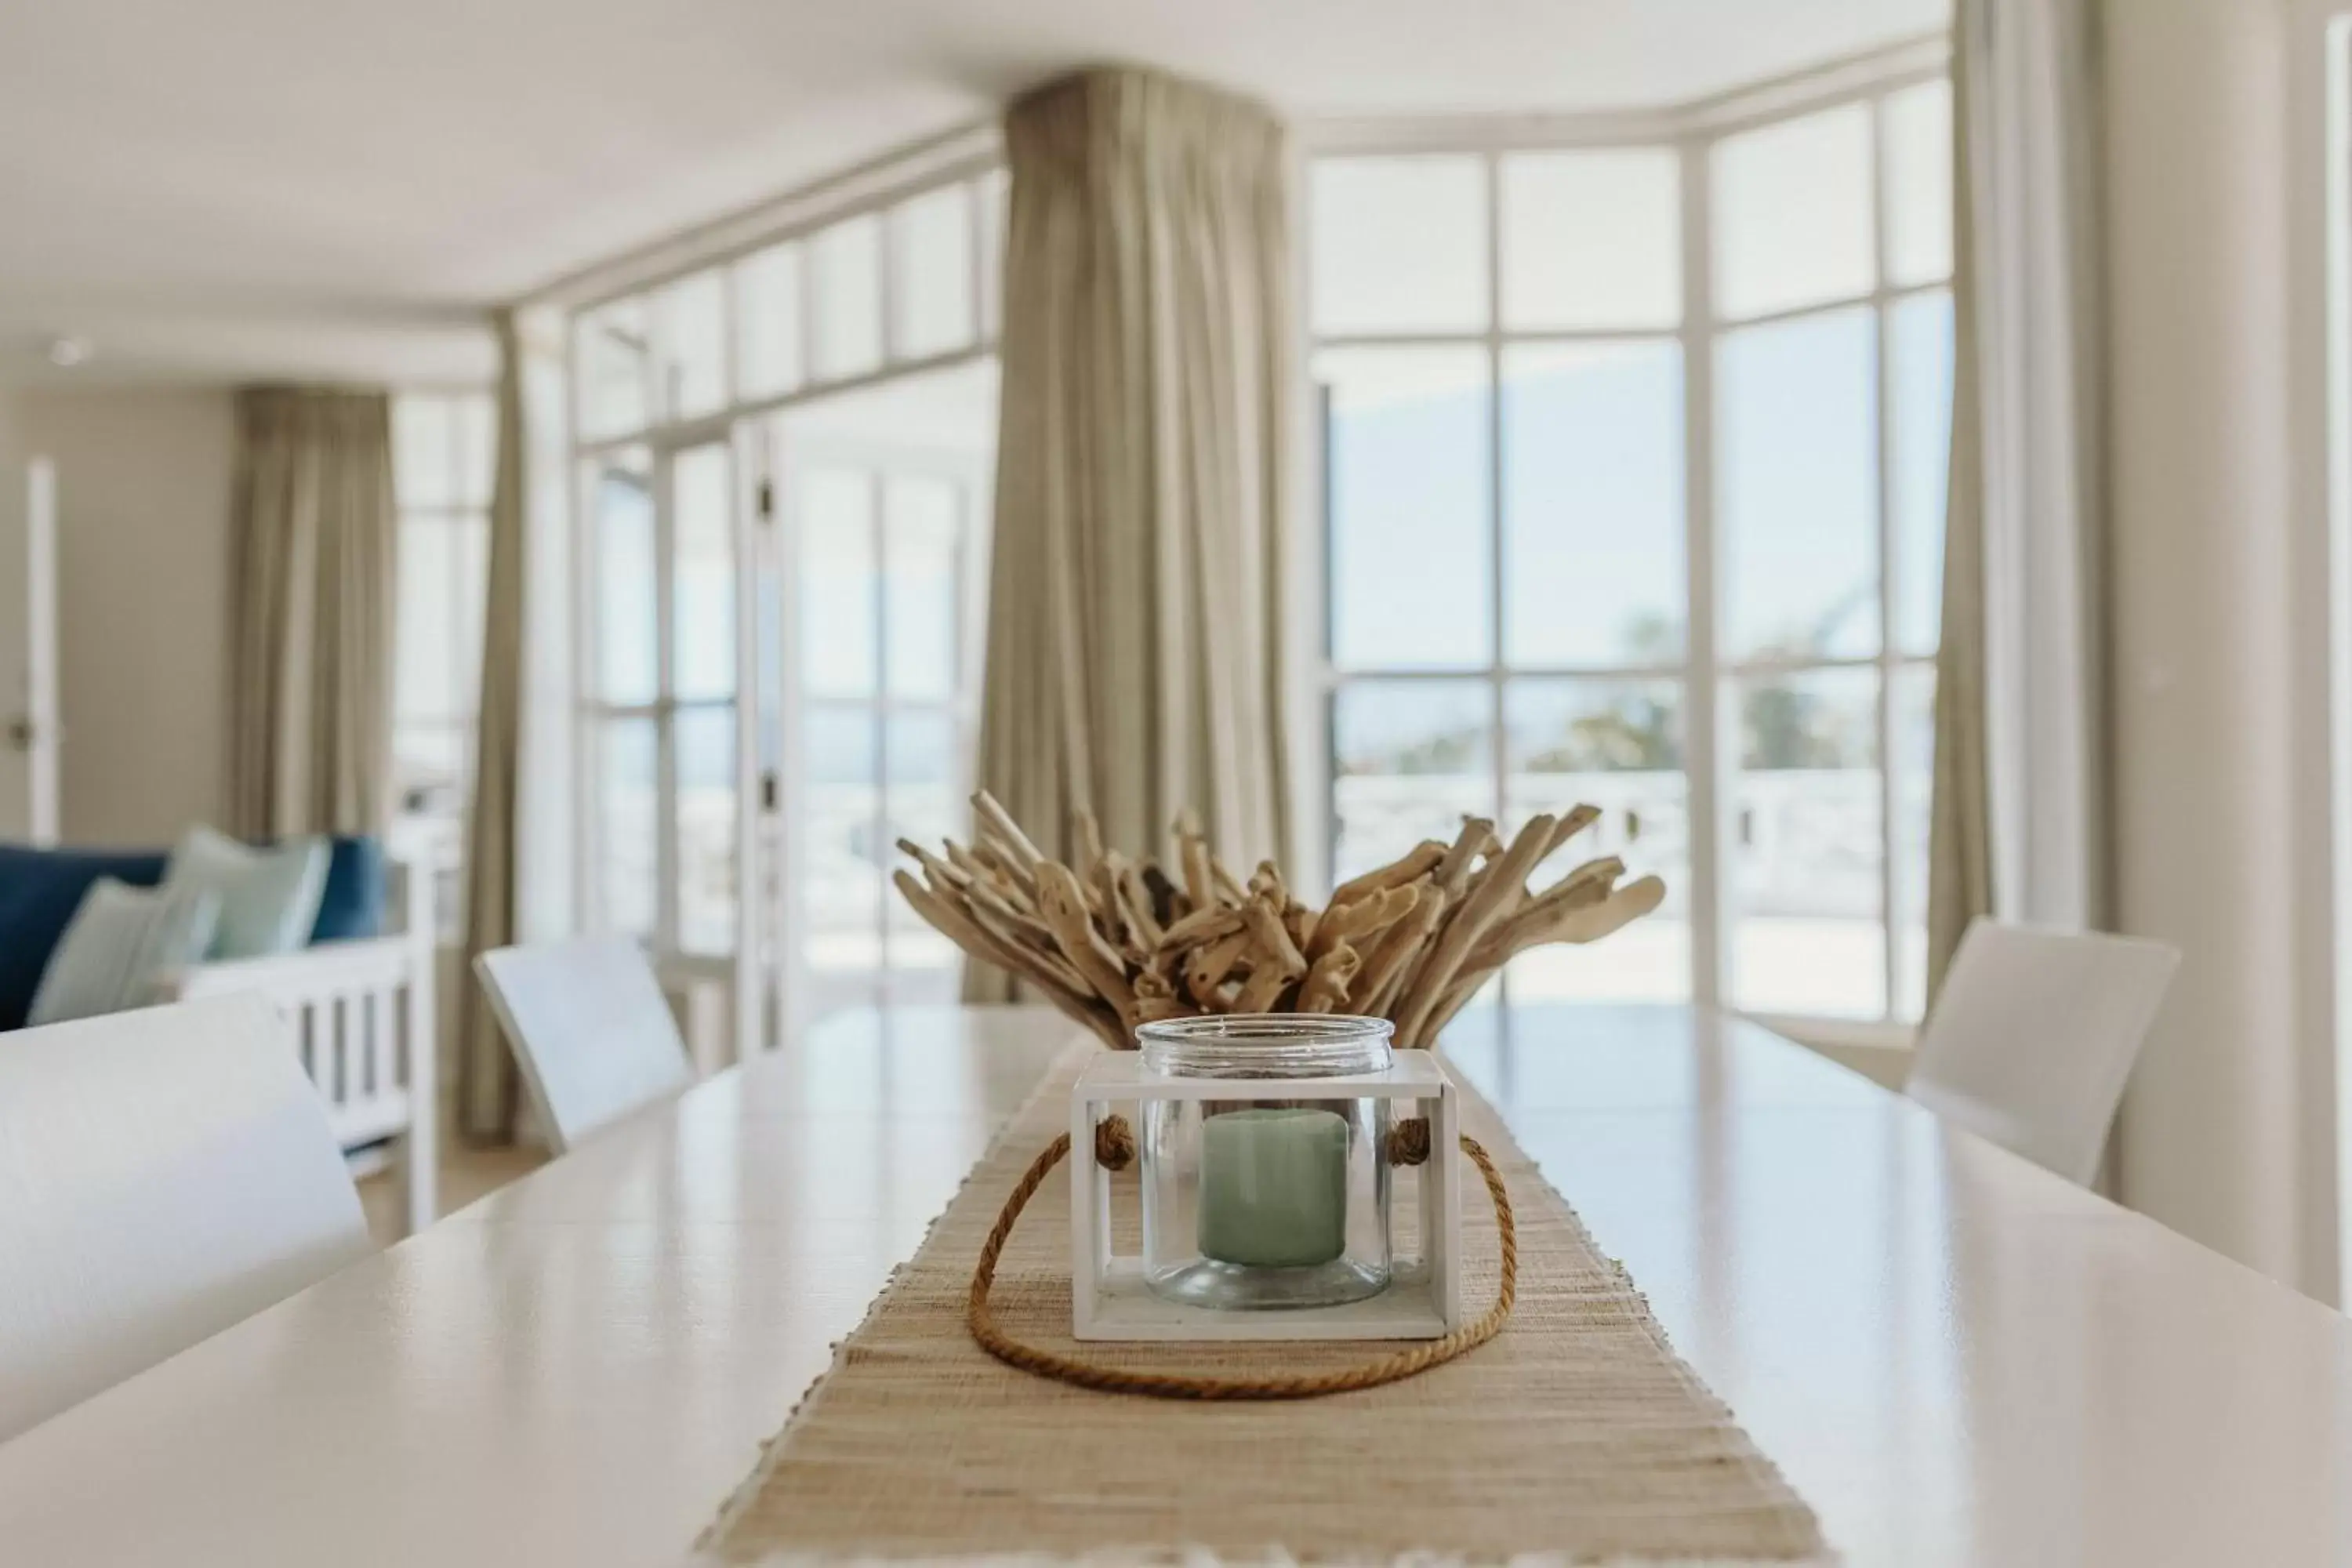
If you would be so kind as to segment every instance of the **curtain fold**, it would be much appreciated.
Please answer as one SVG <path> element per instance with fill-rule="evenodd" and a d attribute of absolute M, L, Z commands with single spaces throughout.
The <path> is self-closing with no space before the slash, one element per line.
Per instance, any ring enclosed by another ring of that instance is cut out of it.
<path fill-rule="evenodd" d="M 1179 809 L 1196 810 L 1212 840 L 1234 865 L 1287 855 L 1288 838 L 1283 693 L 1283 554 L 1288 523 L 1294 323 L 1286 131 L 1259 104 L 1143 70 L 1089 70 L 1046 85 L 1013 105 L 1004 125 L 1011 188 L 1004 272 L 999 449 L 978 778 L 1045 847 L 1066 849 L 1070 811 L 1091 808 L 1108 843 L 1134 852 L 1160 846 Z M 967 973 L 968 996 L 1003 996 L 1008 983 L 976 966 Z"/>
<path fill-rule="evenodd" d="M 1931 997 L 1969 920 L 1979 914 L 2075 929 L 2109 920 L 2105 745 L 2105 403 L 2097 180 L 2100 97 L 2090 0 L 1958 0 L 1954 21 L 1955 375 L 1930 848 L 1928 975 Z"/>
<path fill-rule="evenodd" d="M 514 312 L 503 308 L 494 317 L 500 364 L 496 395 L 496 455 L 490 510 L 480 682 L 465 857 L 466 889 L 463 965 L 457 980 L 455 1089 L 459 1131 L 471 1142 L 500 1142 L 511 1136 L 519 1104 L 519 1081 L 512 1056 L 473 973 L 472 960 L 481 952 L 510 944 L 518 936 L 519 843 L 517 808 L 520 786 L 529 501 L 522 350 Z"/>
<path fill-rule="evenodd" d="M 236 509 L 235 642 L 232 658 L 231 809 L 236 831 L 256 837 L 317 832 L 383 833 L 390 815 L 392 659 L 397 521 L 394 492 L 388 396 L 381 392 L 254 387 L 238 394 L 239 445 Z"/>

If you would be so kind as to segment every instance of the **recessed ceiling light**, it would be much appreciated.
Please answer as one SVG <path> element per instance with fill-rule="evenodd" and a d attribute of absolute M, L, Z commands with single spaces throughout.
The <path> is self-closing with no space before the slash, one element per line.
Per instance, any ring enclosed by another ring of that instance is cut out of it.
<path fill-rule="evenodd" d="M 86 340 L 72 336 L 58 336 L 50 340 L 47 349 L 47 357 L 52 364 L 64 369 L 80 365 L 89 358 L 91 351 L 89 343 Z"/>

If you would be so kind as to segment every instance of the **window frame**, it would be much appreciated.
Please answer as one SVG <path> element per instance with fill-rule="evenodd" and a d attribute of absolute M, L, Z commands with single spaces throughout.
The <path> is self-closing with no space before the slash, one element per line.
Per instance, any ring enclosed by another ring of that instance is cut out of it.
<path fill-rule="evenodd" d="M 727 708 L 736 713 L 737 875 L 753 875 L 745 857 L 752 843 L 787 874 L 796 864 L 788 841 L 792 769 L 764 760 L 757 727 L 772 716 L 793 724 L 800 694 L 755 692 L 747 684 L 776 674 L 761 668 L 757 595 L 780 593 L 788 606 L 798 589 L 796 552 L 777 485 L 771 430 L 777 415 L 859 391 L 995 360 L 1006 174 L 1001 146 L 994 140 L 910 163 L 903 176 L 876 179 L 835 201 L 786 202 L 783 216 L 746 225 L 717 244 L 686 246 L 646 265 L 623 264 L 609 281 L 564 299 L 574 625 L 579 628 L 572 715 L 580 761 L 572 772 L 576 917 L 583 930 L 606 929 L 600 867 L 603 782 L 595 748 L 607 720 L 651 718 L 656 742 L 656 920 L 645 940 L 664 966 L 713 976 L 739 969 L 784 976 L 799 963 L 790 898 L 747 931 L 740 921 L 727 952 L 688 950 L 680 942 L 679 845 L 675 728 L 680 711 Z M 735 500 L 736 690 L 730 700 L 677 698 L 673 664 L 675 504 L 670 471 L 679 452 L 720 443 L 730 450 Z M 653 699 L 637 703 L 605 700 L 593 657 L 598 639 L 599 541 L 593 475 L 599 462 L 634 448 L 647 454 L 655 531 L 657 675 Z M 960 186 L 968 234 L 970 342 L 919 354 L 904 352 L 898 268 L 901 207 Z M 823 233 L 868 217 L 876 221 L 876 364 L 850 374 L 824 375 L 815 350 L 823 288 L 813 243 Z M 798 374 L 783 390 L 746 395 L 739 264 L 782 246 L 797 247 L 795 320 Z M 707 273 L 719 279 L 722 398 L 717 408 L 670 417 L 662 302 L 678 284 Z M 644 309 L 647 336 L 638 379 L 646 418 L 628 429 L 592 431 L 585 324 L 608 309 L 635 301 Z M 751 1004 L 753 983 L 737 974 L 738 1003 Z M 735 963 L 748 947 L 761 955 L 756 966 Z M 797 633 L 789 607 L 783 611 L 786 643 Z M 958 732 L 977 735 L 968 717 Z M 985 553 L 985 535 L 969 546 Z"/>
<path fill-rule="evenodd" d="M 1488 381 L 1486 532 L 1490 658 L 1485 666 L 1442 669 L 1339 668 L 1334 657 L 1327 454 L 1309 452 L 1316 661 L 1312 687 L 1321 745 L 1307 801 L 1322 818 L 1307 840 L 1328 883 L 1338 834 L 1338 693 L 1355 681 L 1478 681 L 1486 688 L 1493 804 L 1499 816 L 1507 779 L 1507 692 L 1513 679 L 1675 679 L 1682 690 L 1692 1002 L 1731 1007 L 1737 911 L 1730 889 L 1741 740 L 1737 689 L 1744 679 L 1822 669 L 1862 668 L 1875 672 L 1874 733 L 1878 796 L 1880 969 L 1885 1002 L 1878 1016 L 1761 1015 L 1807 1030 L 1907 1037 L 1916 1022 L 1904 1005 L 1925 984 L 1910 981 L 1903 932 L 1915 908 L 1924 919 L 1925 888 L 1907 888 L 1899 857 L 1898 699 L 1906 672 L 1935 669 L 1935 653 L 1905 653 L 1896 614 L 1901 570 L 1894 493 L 1891 315 L 1904 300 L 1949 293 L 1951 278 L 1891 286 L 1886 99 L 1949 76 L 1949 43 L 1938 35 L 1676 110 L 1580 116 L 1327 122 L 1301 145 L 1301 229 L 1314 163 L 1328 158 L 1457 154 L 1478 158 L 1485 184 L 1486 322 L 1482 331 L 1318 333 L 1312 321 L 1311 232 L 1300 235 L 1301 361 L 1309 367 L 1325 350 L 1423 346 L 1475 347 L 1485 354 Z M 1681 658 L 1665 663 L 1511 665 L 1506 648 L 1507 496 L 1503 435 L 1506 350 L 1519 346 L 1671 342 L 1681 353 L 1684 554 L 1687 593 Z M 1874 490 L 1880 637 L 1867 657 L 1726 658 L 1719 647 L 1727 606 L 1717 570 L 1725 544 L 1718 511 L 1717 354 L 1731 332 L 1866 309 L 1873 325 Z M 1510 153 L 1637 149 L 1671 150 L 1678 167 L 1682 315 L 1674 328 L 1512 329 L 1504 325 L 1502 158 Z M 1718 318 L 1714 307 L 1713 151 L 1737 134 L 1857 103 L 1868 104 L 1874 275 L 1870 289 L 1751 317 Z"/>

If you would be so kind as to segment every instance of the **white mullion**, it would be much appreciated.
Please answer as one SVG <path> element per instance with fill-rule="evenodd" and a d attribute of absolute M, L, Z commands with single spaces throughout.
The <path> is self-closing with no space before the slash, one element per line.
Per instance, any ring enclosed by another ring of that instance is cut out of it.
<path fill-rule="evenodd" d="M 1897 932 L 1896 801 L 1894 744 L 1896 542 L 1892 502 L 1890 308 L 1885 291 L 1890 247 L 1887 215 L 1885 99 L 1870 100 L 1871 193 L 1874 272 L 1872 324 L 1874 333 L 1875 491 L 1878 551 L 1880 627 L 1877 689 L 1874 708 L 1881 825 L 1881 926 L 1885 996 L 1882 1017 L 1892 1022 L 1898 1015 L 1903 963 Z"/>
<path fill-rule="evenodd" d="M 889 720 L 891 711 L 887 661 L 887 481 L 885 468 L 867 469 L 872 584 L 874 689 L 870 707 L 874 729 L 872 754 L 874 794 L 872 826 L 877 846 L 889 842 Z M 888 916 L 890 887 L 887 858 L 877 866 L 876 874 L 883 893 L 877 909 L 877 966 L 873 984 L 877 998 L 887 997 L 891 970 L 891 948 Z"/>
<path fill-rule="evenodd" d="M 1731 799 L 1727 763 L 1736 766 L 1736 738 L 1726 714 L 1717 645 L 1720 596 L 1717 575 L 1717 545 L 1714 486 L 1714 381 L 1710 220 L 1710 141 L 1692 137 L 1679 145 L 1683 321 L 1680 334 L 1684 397 L 1685 530 L 1687 583 L 1685 761 L 1690 885 L 1691 981 L 1694 1001 L 1710 1006 L 1727 1002 L 1731 940 L 1726 850 L 1733 837 L 1726 830 Z"/>
<path fill-rule="evenodd" d="M 655 944 L 656 952 L 667 956 L 679 952 L 677 881 L 678 861 L 678 802 L 675 740 L 675 553 L 674 453 L 656 452 L 653 467 L 655 539 L 656 695 L 654 715 L 656 753 Z"/>
<path fill-rule="evenodd" d="M 1479 154 L 1486 197 L 1486 317 L 1484 342 L 1487 369 L 1488 546 L 1489 666 L 1486 674 L 1490 732 L 1488 754 L 1492 777 L 1491 809 L 1497 825 L 1506 823 L 1507 809 L 1507 747 L 1505 727 L 1507 671 L 1505 637 L 1504 538 L 1505 451 L 1503 431 L 1503 359 L 1502 236 L 1500 154 L 1490 149 Z M 1506 975 L 1499 1000 L 1508 1018 L 1509 989 Z"/>

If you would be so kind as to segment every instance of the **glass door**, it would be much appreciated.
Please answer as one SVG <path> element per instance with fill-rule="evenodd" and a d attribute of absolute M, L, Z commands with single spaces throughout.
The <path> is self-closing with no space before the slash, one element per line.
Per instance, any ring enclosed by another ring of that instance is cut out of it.
<path fill-rule="evenodd" d="M 782 1039 L 826 1012 L 855 1004 L 952 1000 L 960 969 L 954 949 L 905 909 L 890 883 L 900 837 L 931 842 L 961 830 L 974 745 L 993 403 L 993 373 L 981 365 L 794 409 L 768 421 L 761 445 L 767 542 L 775 570 L 758 583 L 756 655 L 761 695 L 751 704 L 763 808 L 744 895 L 775 941 L 766 948 L 765 1013 Z"/>

